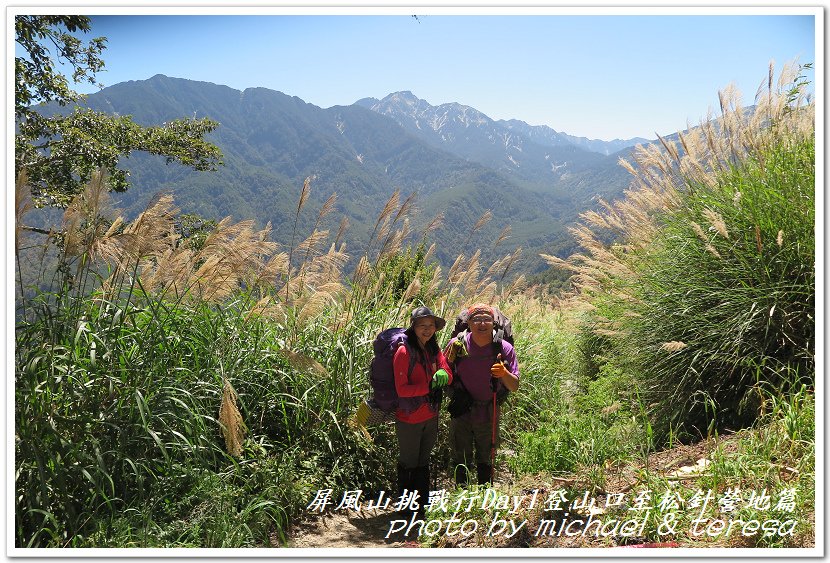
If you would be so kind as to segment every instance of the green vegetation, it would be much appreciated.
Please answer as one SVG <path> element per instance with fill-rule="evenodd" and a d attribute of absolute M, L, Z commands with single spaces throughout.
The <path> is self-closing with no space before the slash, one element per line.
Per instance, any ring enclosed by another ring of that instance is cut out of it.
<path fill-rule="evenodd" d="M 378 219 L 370 249 L 350 281 L 343 276 L 346 253 L 327 242 L 327 231 L 298 232 L 297 244 L 283 253 L 249 222 L 208 225 L 199 244 L 189 244 L 181 225 L 202 226 L 196 218 L 180 216 L 169 196 L 160 197 L 132 223 L 108 215 L 106 187 L 99 174 L 65 210 L 60 245 L 59 291 L 18 299 L 16 362 L 16 542 L 18 546 L 260 546 L 284 540 L 291 521 L 299 517 L 312 491 L 324 488 L 381 491 L 391 482 L 393 434 L 387 429 L 370 442 L 349 426 L 349 419 L 368 390 L 367 369 L 373 336 L 386 326 L 403 323 L 415 303 L 443 301 L 443 307 L 454 311 L 461 295 L 479 294 L 490 300 L 495 284 L 481 272 L 475 257 L 461 257 L 446 281 L 422 244 L 404 248 L 412 199 L 401 202 L 395 193 Z M 303 209 L 311 186 L 306 182 L 297 207 L 298 225 L 319 225 L 324 212 L 309 222 Z"/>
<path fill-rule="evenodd" d="M 344 491 L 361 489 L 368 499 L 393 483 L 395 439 L 391 426 L 372 427 L 371 437 L 352 424 L 352 414 L 367 392 L 372 337 L 383 328 L 405 323 L 411 308 L 425 303 L 450 320 L 462 305 L 481 300 L 497 304 L 514 321 L 522 384 L 506 403 L 496 474 L 497 489 L 545 488 L 575 497 L 631 493 L 603 517 L 626 514 L 635 498 L 647 489 L 654 504 L 678 500 L 680 530 L 665 537 L 658 508 L 647 514 L 640 541 L 674 541 L 687 546 L 798 547 L 815 544 L 814 107 L 800 98 L 804 84 L 795 69 L 785 69 L 782 91 L 764 93 L 751 117 L 724 96 L 723 116 L 661 148 L 645 148 L 630 169 L 639 185 L 622 200 L 585 214 L 573 232 L 584 251 L 565 260 L 548 255 L 549 262 L 576 274 L 569 282 L 575 293 L 554 299 L 542 291 L 525 291 L 523 277 L 507 284 L 519 250 L 486 264 L 474 247 L 463 249 L 446 273 L 436 262 L 431 233 L 440 218 L 419 233 L 409 227 L 414 201 L 395 192 L 373 222 L 364 253 L 349 257 L 338 234 L 323 228 L 338 199 L 333 193 L 317 211 L 307 208 L 313 181 L 304 182 L 291 222 L 291 244 L 284 248 L 270 240 L 270 228 L 254 229 L 254 221 L 209 221 L 179 213 L 170 195 L 157 197 L 131 222 L 109 209 L 107 174 L 96 170 L 67 203 L 60 229 L 30 243 L 51 251 L 56 264 L 33 278 L 54 281 L 34 287 L 18 273 L 15 342 L 15 547 L 258 547 L 283 545 L 317 491 L 332 488 L 333 509 Z M 694 516 L 705 528 L 725 516 L 724 504 L 691 506 L 699 491 L 737 501 L 729 519 L 793 521 L 791 534 L 694 534 Z M 40 182 L 21 170 L 17 178 L 16 257 L 25 234 L 24 221 Z M 471 545 L 542 545 L 526 533 L 510 544 L 479 534 Z M 439 476 L 446 468 L 446 432 L 442 430 L 436 456 Z M 467 240 L 480 236 L 493 214 L 478 214 Z M 486 521 L 494 512 L 476 508 L 467 517 Z M 699 474 L 676 473 L 702 459 Z M 618 538 L 602 538 L 592 545 L 616 545 Z M 422 538 L 424 545 L 448 545 L 447 541 Z M 347 276 L 345 266 L 352 258 L 358 266 Z M 540 519 L 540 507 L 526 517 Z"/>
<path fill-rule="evenodd" d="M 684 440 L 709 435 L 714 429 L 737 428 L 756 419 L 762 389 L 785 393 L 792 384 L 813 386 L 814 374 L 815 263 L 814 228 L 815 153 L 812 105 L 804 104 L 796 85 L 802 81 L 796 69 L 785 69 L 783 90 L 770 93 L 749 116 L 725 93 L 722 98 L 724 114 L 717 127 L 712 121 L 679 137 L 678 143 L 643 149 L 637 160 L 638 170 L 629 165 L 638 183 L 625 200 L 606 205 L 603 213 L 589 212 L 573 231 L 586 252 L 572 256 L 566 265 L 575 271 L 581 299 L 591 304 L 595 333 L 608 339 L 608 364 L 636 376 L 658 438 L 680 435 Z M 603 243 L 609 232 L 616 234 L 613 244 Z M 551 263 L 564 263 L 549 256 Z"/>

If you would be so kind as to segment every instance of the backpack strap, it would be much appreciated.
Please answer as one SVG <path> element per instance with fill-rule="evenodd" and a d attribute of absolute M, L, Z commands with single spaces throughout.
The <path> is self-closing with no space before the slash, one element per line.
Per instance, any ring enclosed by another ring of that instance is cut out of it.
<path fill-rule="evenodd" d="M 491 343 L 491 347 L 493 354 L 493 363 L 496 363 L 499 354 L 503 354 L 502 340 L 499 336 L 497 339 L 495 336 L 493 342 Z"/>
<path fill-rule="evenodd" d="M 491 378 L 491 386 L 497 395 L 496 400 L 497 404 L 501 404 L 506 398 L 509 393 L 509 389 L 503 384 L 497 385 L 497 378 Z M 493 362 L 497 363 L 499 354 L 504 354 L 503 339 L 499 338 L 498 340 L 494 340 L 492 344 L 493 356 Z"/>
<path fill-rule="evenodd" d="M 409 366 L 407 374 L 407 379 L 410 378 L 415 366 L 416 362 L 415 354 L 413 352 L 412 348 L 402 336 L 398 341 L 398 347 L 405 346 L 407 350 L 409 358 Z"/>
<path fill-rule="evenodd" d="M 413 412 L 423 404 L 430 401 L 430 394 L 424 396 L 408 397 L 398 397 L 398 406 L 407 412 Z M 405 346 L 407 350 L 409 358 L 409 365 L 407 375 L 407 380 L 409 380 L 412 374 L 417 361 L 416 357 L 416 353 L 406 340 L 403 338 L 398 339 L 398 348 L 401 346 Z"/>
<path fill-rule="evenodd" d="M 491 344 L 493 355 L 493 363 L 495 363 L 499 354 L 504 354 L 502 344 L 503 340 L 498 332 L 494 330 L 494 338 Z M 458 361 L 469 355 L 469 350 L 466 336 L 470 332 L 466 330 L 458 335 L 457 340 L 461 341 L 467 353 L 463 356 L 457 357 L 452 363 L 453 369 L 458 362 Z"/>

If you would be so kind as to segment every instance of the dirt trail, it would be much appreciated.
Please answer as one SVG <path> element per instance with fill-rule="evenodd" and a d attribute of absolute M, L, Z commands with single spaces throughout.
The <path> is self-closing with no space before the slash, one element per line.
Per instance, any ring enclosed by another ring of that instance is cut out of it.
<path fill-rule="evenodd" d="M 320 517 L 309 519 L 294 526 L 287 547 L 294 548 L 410 548 L 419 547 L 416 535 L 404 536 L 402 532 L 386 537 L 390 527 L 390 521 L 398 518 L 392 508 L 368 510 L 364 508 L 359 511 L 351 510 L 341 510 L 332 512 Z M 705 456 L 712 444 L 700 443 L 692 446 L 682 446 L 653 454 L 649 459 L 649 468 L 664 470 L 691 463 Z M 608 477 L 612 488 L 619 488 L 628 485 L 633 480 L 636 467 L 622 467 L 610 468 Z M 453 485 L 442 475 L 438 486 L 448 488 Z M 507 477 L 506 467 L 503 467 L 500 475 Z M 578 478 L 574 476 L 564 481 L 573 481 Z M 542 488 L 551 486 L 547 484 L 538 486 Z"/>
<path fill-rule="evenodd" d="M 287 547 L 294 548 L 392 548 L 417 547 L 416 537 L 405 538 L 402 534 L 396 534 L 386 538 L 390 525 L 390 521 L 396 519 L 395 511 L 391 509 L 381 510 L 364 510 L 358 511 L 351 510 L 334 512 L 322 518 L 302 523 L 296 526 Z"/>
<path fill-rule="evenodd" d="M 420 548 L 416 532 L 407 537 L 401 532 L 389 536 L 390 522 L 399 518 L 392 508 L 370 510 L 363 507 L 359 510 L 338 510 L 294 525 L 286 548 Z M 716 446 L 725 451 L 735 452 L 737 444 L 735 435 L 716 440 L 710 440 L 691 445 L 681 445 L 672 449 L 654 453 L 642 462 L 606 466 L 605 489 L 596 493 L 600 495 L 629 491 L 638 485 L 644 468 L 651 473 L 666 476 L 673 475 L 675 479 L 694 479 L 697 473 L 705 471 L 707 459 Z M 535 538 L 526 533 L 522 536 L 517 535 L 512 542 L 495 541 L 491 537 L 485 544 L 476 536 L 439 541 L 436 547 L 603 547 L 613 547 L 617 542 L 578 536 L 574 538 Z M 506 472 L 500 472 L 507 482 L 497 484 L 497 489 L 514 491 L 551 490 L 567 482 L 577 487 L 583 484 L 578 474 L 556 479 L 555 483 L 549 482 L 550 476 L 526 476 L 514 483 Z M 452 488 L 449 482 L 438 482 L 437 487 Z M 713 543 L 711 547 L 737 547 L 734 545 Z M 676 544 L 667 547 L 684 547 Z"/>

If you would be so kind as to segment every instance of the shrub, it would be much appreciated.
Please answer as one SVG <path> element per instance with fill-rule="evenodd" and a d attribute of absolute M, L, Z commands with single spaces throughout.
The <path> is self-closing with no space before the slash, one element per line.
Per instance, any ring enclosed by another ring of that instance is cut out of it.
<path fill-rule="evenodd" d="M 635 179 L 624 199 L 582 214 L 582 222 L 571 230 L 584 250 L 565 261 L 546 255 L 549 264 L 574 270 L 575 305 L 588 310 L 589 328 L 609 340 L 608 358 L 637 376 L 645 406 L 649 407 L 658 441 L 680 433 L 688 438 L 720 428 L 749 424 L 758 413 L 757 385 L 785 389 L 795 372 L 809 384 L 814 371 L 814 225 L 815 145 L 814 104 L 807 96 L 800 68 L 787 66 L 773 92 L 772 67 L 767 91 L 761 91 L 751 112 L 740 107 L 735 90 L 721 92 L 721 116 L 655 145 L 639 148 L 635 156 L 637 167 L 623 161 Z"/>

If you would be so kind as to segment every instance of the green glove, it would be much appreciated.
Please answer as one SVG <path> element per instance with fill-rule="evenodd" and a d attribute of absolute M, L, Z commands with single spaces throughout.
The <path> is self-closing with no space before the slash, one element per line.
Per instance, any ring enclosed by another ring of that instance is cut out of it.
<path fill-rule="evenodd" d="M 449 375 L 444 369 L 440 369 L 432 376 L 431 388 L 436 388 L 445 386 L 449 380 Z"/>

